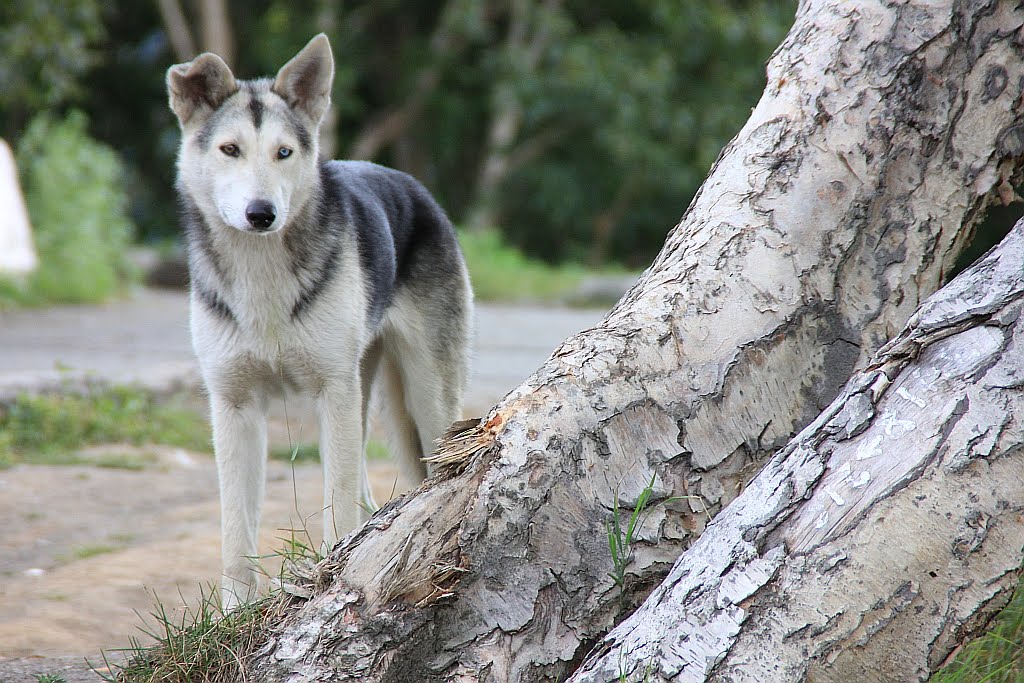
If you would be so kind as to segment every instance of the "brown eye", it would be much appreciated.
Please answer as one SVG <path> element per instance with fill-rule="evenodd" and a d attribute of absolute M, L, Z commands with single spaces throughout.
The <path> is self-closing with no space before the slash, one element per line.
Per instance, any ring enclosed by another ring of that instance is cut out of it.
<path fill-rule="evenodd" d="M 277 153 L 277 159 L 285 159 L 291 156 L 292 152 L 291 148 L 285 147 L 280 147 Z"/>
<path fill-rule="evenodd" d="M 226 155 L 230 157 L 237 157 L 240 155 L 240 151 L 237 145 L 230 143 L 223 145 L 218 148 Z"/>

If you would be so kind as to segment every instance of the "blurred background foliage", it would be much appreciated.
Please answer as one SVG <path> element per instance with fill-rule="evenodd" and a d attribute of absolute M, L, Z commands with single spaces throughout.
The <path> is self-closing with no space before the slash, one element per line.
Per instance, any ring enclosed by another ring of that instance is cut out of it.
<path fill-rule="evenodd" d="M 18 141 L 17 155 L 27 208 L 35 226 L 33 238 L 38 252 L 45 255 L 31 276 L 22 304 L 53 302 L 82 303 L 104 300 L 116 293 L 122 284 L 134 281 L 136 275 L 127 257 L 133 238 L 133 227 L 128 217 L 128 196 L 119 185 L 123 172 L 117 153 L 108 146 L 91 138 L 87 131 L 88 120 L 81 111 L 72 110 L 62 120 L 45 113 L 35 116 Z"/>
<path fill-rule="evenodd" d="M 336 55 L 334 107 L 323 129 L 322 146 L 330 157 L 369 159 L 414 173 L 436 194 L 462 230 L 467 247 L 489 267 L 519 278 L 522 264 L 508 246 L 581 277 L 581 266 L 637 269 L 649 263 L 693 196 L 723 145 L 740 129 L 764 87 L 764 64 L 792 23 L 796 0 L 350 0 L 9 0 L 0 4 L 0 133 L 15 149 L 39 247 L 61 252 L 41 254 L 61 271 L 102 282 L 93 295 L 133 279 L 117 254 L 130 235 L 145 243 L 165 244 L 179 238 L 173 183 L 179 129 L 166 104 L 164 77 L 167 67 L 208 49 L 222 54 L 240 77 L 272 74 L 318 31 L 329 34 Z M 976 256 L 1000 239 L 1019 211 L 1015 208 L 983 225 L 971 253 Z M 80 221 L 85 237 L 103 235 L 111 248 L 86 249 L 67 235 Z M 89 299 L 57 288 L 36 297 L 44 301 Z M 108 260 L 94 276 L 81 262 L 94 265 L 103 254 Z M 43 137 L 59 133 L 67 154 Z M 498 277 L 492 290 L 511 286 Z M 0 283 L 0 304 L 10 284 Z"/>
<path fill-rule="evenodd" d="M 433 190 L 452 216 L 468 233 L 498 229 L 505 242 L 552 263 L 647 265 L 685 208 L 723 145 L 742 125 L 764 86 L 764 64 L 793 21 L 795 0 L 420 0 L 364 0 L 341 3 L 322 0 L 15 0 L 0 4 L 0 131 L 18 150 L 23 188 L 28 197 L 67 192 L 82 178 L 81 194 L 102 194 L 119 236 L 125 208 L 140 240 L 161 242 L 179 235 L 172 184 L 179 131 L 166 103 L 164 74 L 168 66 L 208 49 L 221 53 L 240 77 L 271 74 L 319 30 L 330 36 L 337 64 L 333 111 L 322 141 L 333 157 L 369 159 L 412 172 Z M 98 140 L 61 138 L 77 151 L 64 171 L 35 172 L 43 130 Z M 41 216 L 31 207 L 37 237 L 68 215 Z M 83 155 L 95 154 L 103 169 L 90 174 L 75 168 Z M 83 207 L 103 203 L 91 196 L 80 199 Z"/>

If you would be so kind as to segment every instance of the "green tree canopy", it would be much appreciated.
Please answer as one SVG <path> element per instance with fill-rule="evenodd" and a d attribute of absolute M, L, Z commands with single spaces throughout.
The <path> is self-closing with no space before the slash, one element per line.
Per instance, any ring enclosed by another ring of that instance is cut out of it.
<path fill-rule="evenodd" d="M 406 170 L 421 178 L 439 197 L 457 223 L 498 227 L 507 240 L 549 260 L 617 261 L 636 266 L 649 260 L 699 184 L 723 144 L 739 129 L 764 85 L 764 63 L 793 20 L 794 0 L 641 0 L 624 4 L 615 0 L 356 0 L 342 4 L 321 0 L 257 0 L 227 4 L 236 48 L 235 69 L 242 78 L 272 73 L 315 33 L 324 29 L 332 40 L 337 67 L 330 135 L 338 157 L 357 155 Z M 177 234 L 172 184 L 178 131 L 166 104 L 163 80 L 166 67 L 177 61 L 157 4 L 117 0 L 17 1 L 0 9 L 0 82 L 12 84 L 0 94 L 0 113 L 9 132 L 22 129 L 35 111 L 79 105 L 89 113 L 91 133 L 119 150 L 126 163 L 133 218 L 146 238 Z M 203 50 L 197 14 L 204 3 L 180 0 L 197 49 Z"/>

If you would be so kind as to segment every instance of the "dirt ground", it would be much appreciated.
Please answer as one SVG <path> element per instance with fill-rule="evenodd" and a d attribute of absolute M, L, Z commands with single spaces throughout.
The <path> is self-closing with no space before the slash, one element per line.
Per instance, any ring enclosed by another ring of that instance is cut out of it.
<path fill-rule="evenodd" d="M 40 674 L 61 674 L 68 683 L 100 680 L 85 662 L 104 671 L 101 650 L 118 657 L 115 650 L 129 646 L 133 638 L 145 644 L 152 641 L 140 628 L 158 600 L 173 614 L 197 602 L 200 590 L 216 582 L 219 572 L 219 514 L 214 459 L 209 455 L 165 447 L 134 448 L 114 445 L 90 450 L 99 454 L 127 450 L 151 461 L 141 470 L 114 469 L 90 465 L 59 466 L 23 465 L 0 471 L 0 519 L 6 520 L 0 536 L 0 683 L 36 682 Z M 267 493 L 261 533 L 261 554 L 272 555 L 294 529 L 319 545 L 321 485 L 319 464 L 289 464 L 275 459 L 269 462 Z M 371 481 L 378 504 L 387 501 L 394 492 L 395 468 L 388 462 L 371 462 Z M 268 557 L 266 567 L 273 573 L 276 563 Z"/>

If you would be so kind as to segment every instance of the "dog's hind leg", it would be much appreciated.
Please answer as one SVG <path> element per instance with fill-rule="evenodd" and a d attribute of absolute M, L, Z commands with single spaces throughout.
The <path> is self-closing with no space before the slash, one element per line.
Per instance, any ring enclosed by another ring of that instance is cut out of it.
<path fill-rule="evenodd" d="M 404 413 L 411 421 L 416 436 L 407 438 L 416 448 L 415 464 L 407 461 L 407 466 L 422 477 L 423 465 L 418 459 L 434 451 L 435 442 L 452 423 L 461 417 L 462 399 L 466 378 L 470 327 L 468 290 L 464 297 L 457 292 L 439 292 L 429 297 L 396 301 L 385 341 L 385 355 L 392 363 L 400 386 Z"/>
<path fill-rule="evenodd" d="M 222 606 L 227 611 L 253 598 L 258 588 L 259 576 L 257 569 L 259 523 L 264 494 L 267 441 L 265 406 L 252 399 L 240 405 L 214 393 L 210 400 L 221 507 L 222 548 L 223 573 L 221 585 Z"/>
<path fill-rule="evenodd" d="M 369 435 L 369 417 L 374 383 L 383 359 L 383 344 L 378 338 L 365 351 L 360 363 L 360 371 L 362 395 L 362 428 L 363 432 L 362 455 L 365 462 L 366 452 L 366 447 Z M 364 478 L 361 499 L 364 506 L 374 511 L 379 508 L 374 499 L 368 476 L 368 468 L 364 465 L 363 470 Z"/>
<path fill-rule="evenodd" d="M 386 353 L 382 362 L 381 377 L 382 401 L 385 413 L 388 419 L 388 444 L 395 458 L 398 469 L 397 489 L 404 492 L 417 486 L 427 477 L 427 468 L 421 459 L 424 453 L 416 423 L 407 406 L 405 389 L 398 361 L 393 357 L 393 353 Z"/>

